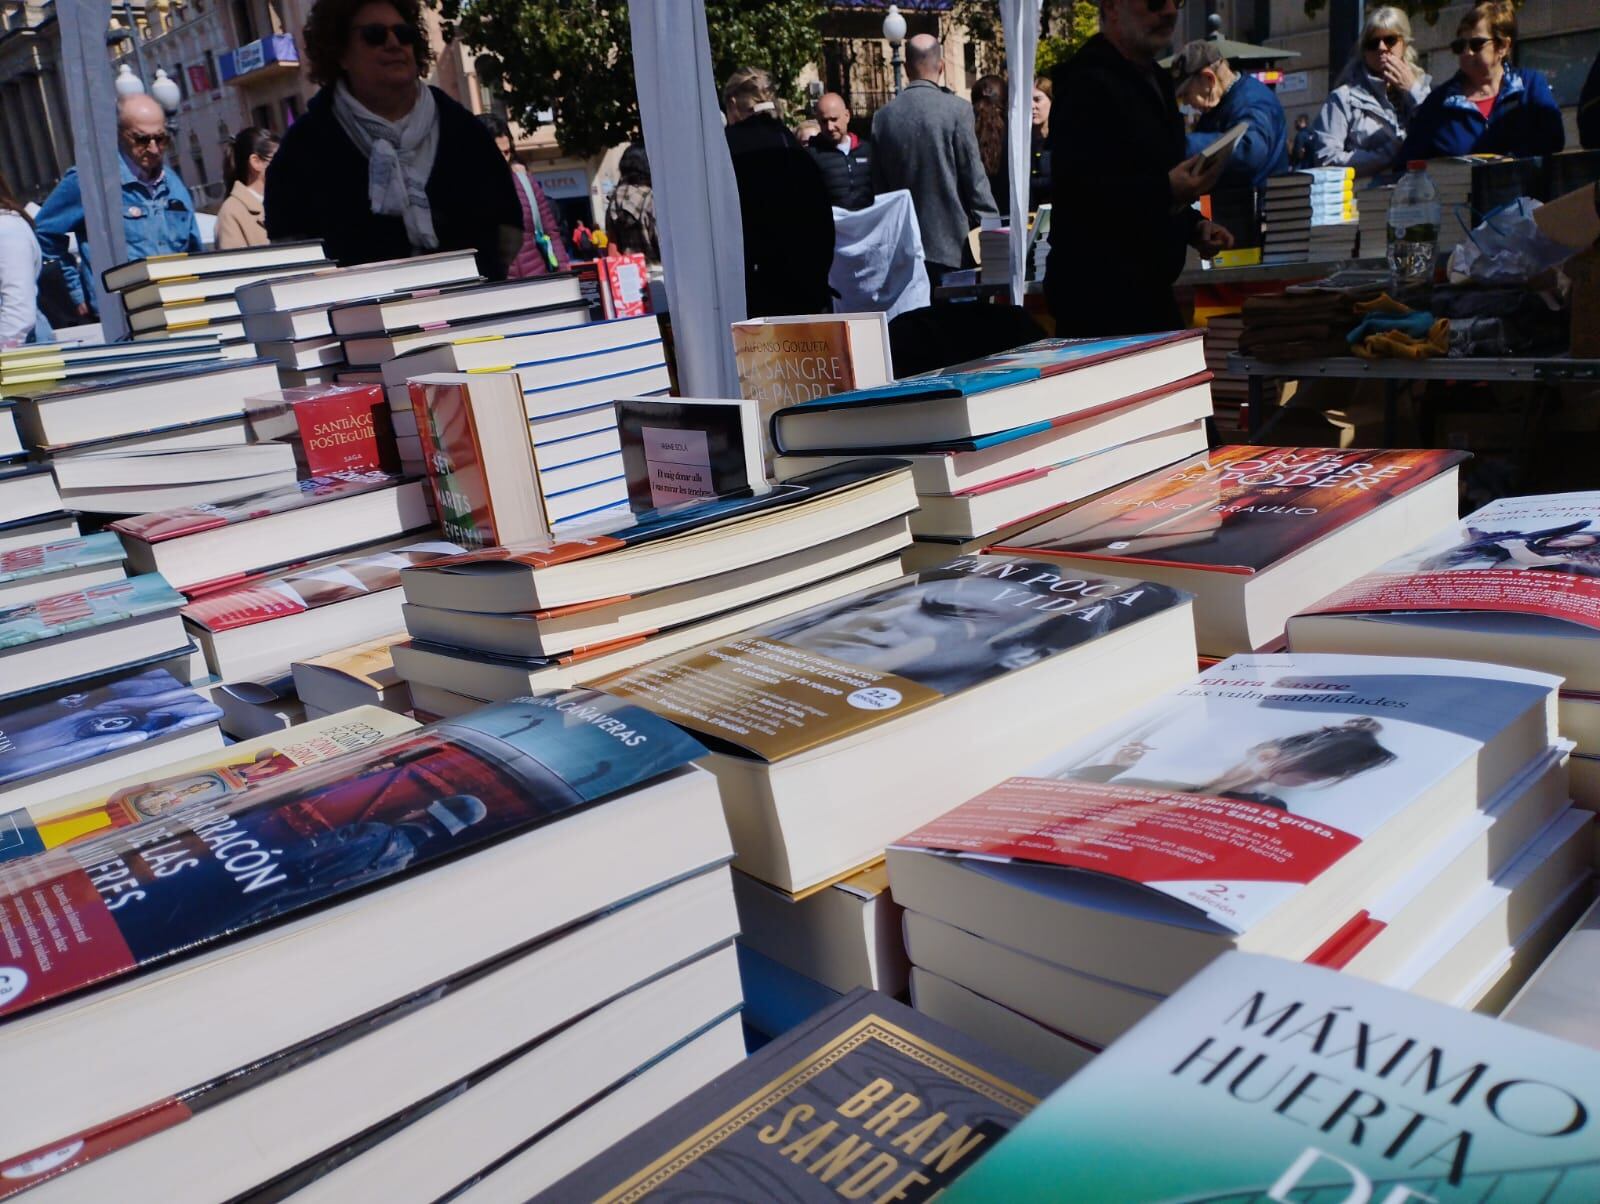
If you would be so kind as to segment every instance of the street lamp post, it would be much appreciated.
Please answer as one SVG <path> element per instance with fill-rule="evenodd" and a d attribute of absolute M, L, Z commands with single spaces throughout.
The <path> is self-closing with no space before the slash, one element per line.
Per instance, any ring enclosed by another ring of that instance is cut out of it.
<path fill-rule="evenodd" d="M 902 72 L 903 66 L 902 45 L 906 35 L 906 23 L 896 4 L 890 4 L 882 26 L 883 37 L 891 44 L 891 65 L 893 73 L 894 92 L 897 97 L 902 92 Z"/>

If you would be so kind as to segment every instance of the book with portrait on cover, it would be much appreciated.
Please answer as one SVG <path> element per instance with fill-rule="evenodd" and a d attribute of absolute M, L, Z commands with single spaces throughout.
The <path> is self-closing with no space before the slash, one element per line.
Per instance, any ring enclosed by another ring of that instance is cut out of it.
<path fill-rule="evenodd" d="M 615 1204 L 647 1197 L 658 1201 L 757 1200 L 797 1204 L 845 1199 L 929 1201 L 982 1160 L 1035 1105 L 1050 1081 L 880 993 L 859 989 L 762 1049 L 536 1197 L 538 1204 L 590 1199 Z"/>
<path fill-rule="evenodd" d="M 1555 735 L 1556 678 L 1531 671 L 1416 658 L 1256 654 L 1232 657 L 1119 721 L 1085 735 L 892 844 L 888 854 L 893 895 L 904 906 L 1053 964 L 1149 992 L 1168 993 L 1229 947 L 1306 958 L 1528 767 L 1547 756 Z"/>

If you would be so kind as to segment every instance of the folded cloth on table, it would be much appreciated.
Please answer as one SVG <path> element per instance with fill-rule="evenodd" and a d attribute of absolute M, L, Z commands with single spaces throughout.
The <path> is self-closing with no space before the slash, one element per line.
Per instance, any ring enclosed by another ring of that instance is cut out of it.
<path fill-rule="evenodd" d="M 1363 358 L 1401 358 L 1422 359 L 1447 355 L 1449 350 L 1449 322 L 1445 319 L 1434 319 L 1431 314 L 1418 312 L 1396 317 L 1373 316 L 1366 319 L 1349 335 L 1350 351 Z"/>

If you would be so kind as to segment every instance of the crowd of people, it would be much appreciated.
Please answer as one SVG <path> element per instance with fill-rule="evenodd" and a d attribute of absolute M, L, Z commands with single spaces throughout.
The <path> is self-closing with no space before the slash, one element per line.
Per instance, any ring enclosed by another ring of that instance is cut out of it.
<path fill-rule="evenodd" d="M 1300 117 L 1291 131 L 1274 90 L 1231 65 L 1217 41 L 1171 45 L 1182 0 L 1100 0 L 1100 31 L 1048 78 L 1032 80 L 1027 209 L 1053 202 L 1056 227 L 1044 291 L 1063 335 L 1134 333 L 1180 325 L 1171 287 L 1191 246 L 1207 257 L 1233 244 L 1232 233 L 1200 215 L 1193 202 L 1216 189 L 1253 187 L 1296 166 L 1349 166 L 1361 177 L 1392 174 L 1410 159 L 1483 152 L 1523 156 L 1557 152 L 1564 144 L 1561 110 L 1541 73 L 1516 66 L 1517 17 L 1506 0 L 1478 2 L 1462 17 L 1451 45 L 1459 70 L 1437 87 L 1418 60 L 1407 13 L 1390 5 L 1368 10 L 1357 46 L 1313 121 Z M 226 195 L 217 214 L 214 245 L 220 249 L 316 238 L 341 265 L 471 247 L 484 277 L 495 280 L 559 271 L 603 245 L 661 260 L 648 159 L 641 143 L 625 148 L 605 213 L 605 240 L 584 228 L 563 229 L 560 213 L 514 156 L 510 127 L 493 114 L 476 117 L 425 79 L 432 58 L 417 0 L 315 0 L 304 33 L 306 66 L 320 90 L 283 138 L 254 126 L 236 134 L 224 155 Z M 845 96 L 827 91 L 791 130 L 767 71 L 748 66 L 729 79 L 721 96 L 742 216 L 750 315 L 826 311 L 835 245 L 835 211 L 869 211 L 886 192 L 909 193 L 929 285 L 973 264 L 971 233 L 986 219 L 1010 213 L 1009 88 L 999 75 L 978 78 L 969 103 L 945 86 L 945 49 L 925 32 L 905 43 L 906 87 L 858 128 Z M 0 178 L 0 346 L 49 337 L 51 326 L 94 318 L 93 265 L 78 174 L 73 168 L 31 218 Z M 201 249 L 194 199 L 167 159 L 171 135 L 159 104 L 137 94 L 117 102 L 121 221 L 130 258 Z M 1600 145 L 1600 67 L 1596 62 L 1577 117 L 1584 145 Z M 1241 122 L 1246 130 L 1227 155 L 1207 157 L 1205 149 Z"/>

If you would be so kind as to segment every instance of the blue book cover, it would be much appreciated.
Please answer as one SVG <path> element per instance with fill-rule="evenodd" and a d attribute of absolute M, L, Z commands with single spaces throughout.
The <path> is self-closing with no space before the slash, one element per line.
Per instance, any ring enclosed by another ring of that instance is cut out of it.
<path fill-rule="evenodd" d="M 171 588 L 161 574 L 151 573 L 68 592 L 0 609 L 0 654 L 38 642 L 179 609 L 185 602 L 183 596 Z"/>
<path fill-rule="evenodd" d="M 89 689 L 60 693 L 46 699 L 0 709 L 0 787 L 76 765 L 135 744 L 161 739 L 218 721 L 220 709 L 161 669 L 152 669 Z"/>
<path fill-rule="evenodd" d="M 125 550 L 115 533 L 100 532 L 91 535 L 26 546 L 0 553 L 0 584 L 7 584 L 25 579 L 68 570 L 122 562 L 125 558 Z"/>
<path fill-rule="evenodd" d="M 704 747 L 679 729 L 643 710 L 586 690 L 540 693 L 402 734 L 349 755 L 291 770 L 240 794 L 179 800 L 166 813 L 94 839 L 0 867 L 0 932 L 36 927 L 62 934 L 48 949 L 24 942 L 0 983 L 0 1018 L 172 959 L 191 956 L 262 926 L 559 821 L 606 799 L 645 785 L 703 755 Z"/>

